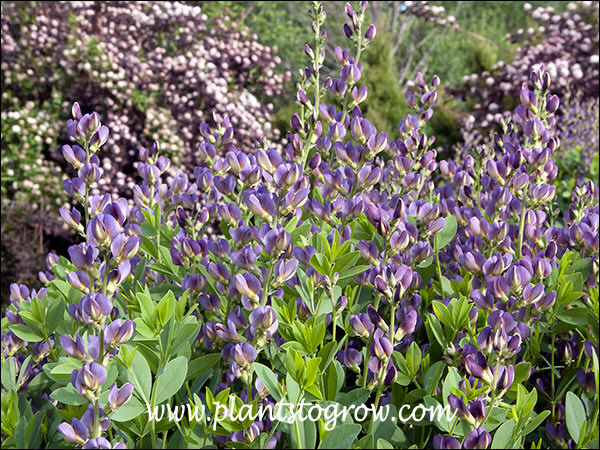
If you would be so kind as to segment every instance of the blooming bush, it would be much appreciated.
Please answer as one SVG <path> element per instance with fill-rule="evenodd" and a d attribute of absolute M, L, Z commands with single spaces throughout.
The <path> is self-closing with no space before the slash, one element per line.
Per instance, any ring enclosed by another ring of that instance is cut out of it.
<path fill-rule="evenodd" d="M 10 182 L 19 185 L 13 188 L 37 205 L 41 183 L 29 176 L 27 166 L 52 165 L 60 161 L 60 152 L 56 151 L 58 114 L 56 104 L 70 104 L 76 98 L 104 113 L 112 132 L 107 143 L 112 158 L 104 160 L 103 169 L 111 176 L 99 183 L 96 193 L 128 194 L 134 183 L 135 170 L 130 164 L 138 147 L 159 139 L 164 153 L 193 169 L 195 150 L 199 137 L 198 127 L 202 121 L 211 121 L 213 113 L 228 116 L 239 132 L 232 142 L 241 150 L 253 150 L 253 139 L 261 139 L 271 132 L 269 123 L 272 107 L 268 104 L 263 106 L 255 96 L 266 98 L 277 95 L 286 76 L 274 72 L 279 59 L 244 30 L 232 32 L 219 20 L 209 23 L 199 7 L 184 3 L 136 2 L 100 3 L 90 2 L 13 2 L 2 5 L 2 97 L 3 125 L 8 118 L 7 128 L 3 130 L 2 190 Z M 12 148 L 13 140 L 26 145 L 28 157 L 24 160 L 4 151 L 5 147 Z M 27 127 L 12 122 L 21 118 L 27 120 Z M 42 103 L 51 101 L 54 107 L 49 109 Z M 51 117 L 37 109 L 49 110 Z M 63 199 L 53 194 L 59 205 Z M 43 183 L 48 186 L 58 183 Z"/>
<path fill-rule="evenodd" d="M 61 187 L 62 180 L 69 175 L 65 170 L 60 149 L 69 140 L 61 124 L 67 117 L 64 113 L 76 99 L 99 111 L 112 131 L 106 147 L 111 157 L 103 160 L 104 177 L 93 187 L 94 194 L 110 193 L 129 196 L 137 175 L 133 162 L 138 148 L 160 140 L 162 154 L 170 156 L 174 164 L 183 164 L 191 171 L 195 165 L 196 148 L 200 137 L 199 126 L 202 121 L 212 122 L 212 114 L 227 115 L 238 130 L 231 144 L 244 151 L 253 151 L 255 139 L 278 137 L 270 127 L 272 107 L 268 101 L 279 93 L 287 75 L 274 72 L 279 62 L 272 49 L 261 44 L 245 30 L 232 31 L 219 19 L 209 21 L 199 6 L 182 3 L 138 2 L 100 3 L 92 2 L 4 2 L 2 6 L 2 170 L 2 222 L 12 229 L 20 228 L 15 218 L 25 214 L 28 222 L 37 222 L 39 215 L 53 215 L 68 199 Z M 7 250 L 2 256 L 6 264 L 20 267 L 14 276 L 22 282 L 34 278 L 39 270 L 39 259 L 22 258 L 17 249 L 22 247 L 22 239 L 10 233 L 3 236 Z M 61 235 L 51 228 L 40 244 L 47 252 L 61 250 L 54 243 Z M 8 295 L 8 283 L 2 282 L 2 293 Z"/>
<path fill-rule="evenodd" d="M 598 2 L 579 1 L 568 3 L 566 11 L 558 15 L 552 6 L 534 8 L 528 3 L 524 4 L 525 13 L 529 14 L 536 25 L 525 30 L 521 29 L 507 37 L 511 42 L 519 44 L 512 62 L 498 61 L 490 71 L 463 77 L 464 86 L 460 86 L 455 93 L 464 97 L 477 99 L 474 113 L 478 119 L 479 127 L 486 127 L 497 122 L 497 116 L 515 107 L 518 103 L 522 85 L 528 81 L 529 70 L 544 65 L 553 80 L 552 92 L 563 96 L 569 87 L 585 99 L 598 98 L 599 57 L 598 24 Z"/>
<path fill-rule="evenodd" d="M 346 448 L 433 447 L 437 448 L 598 447 L 598 187 L 590 182 L 577 186 L 560 223 L 548 211 L 556 197 L 554 156 L 560 145 L 553 135 L 559 98 L 549 94 L 551 78 L 544 70 L 532 70 L 526 95 L 490 154 L 466 155 L 462 162 L 437 161 L 433 138 L 422 133 L 438 102 L 439 77 L 426 81 L 420 73 L 406 99 L 413 111 L 398 124 L 400 138 L 393 140 L 362 117 L 361 108 L 369 93 L 361 84 L 363 55 L 377 30 L 365 22 L 366 1 L 347 9 L 350 49 L 335 48 L 339 77 L 323 79 L 320 73 L 324 58 L 323 7 L 315 1 L 311 12 L 316 40 L 305 48 L 311 62 L 298 79 L 298 111 L 291 117 L 289 142 L 283 153 L 264 144 L 249 154 L 229 147 L 235 132 L 230 118 L 201 126 L 200 163 L 190 176 L 179 169 L 169 182 L 165 176 L 172 162 L 155 146 L 139 149 L 139 183 L 133 187 L 133 200 L 91 193 L 104 174 L 99 154 L 111 135 L 98 113 L 84 114 L 76 102 L 66 129 L 74 142 L 62 147 L 63 156 L 78 174 L 63 186 L 82 206 L 59 210 L 64 221 L 81 235 L 82 242 L 69 248 L 69 259 L 49 254 L 45 288 L 37 291 L 13 284 L 10 305 L 2 322 L 2 447 L 58 446 L 65 440 L 86 448 L 231 446 L 237 448 Z M 329 416 L 316 420 L 290 420 L 290 411 L 275 419 L 252 415 L 282 400 L 298 408 L 301 417 L 310 416 L 315 402 L 328 410 Z M 343 406 L 359 409 L 365 405 L 381 407 L 387 416 L 336 414 Z M 455 415 L 443 418 L 424 410 L 446 405 Z M 222 235 L 206 237 L 207 224 L 218 220 Z M 191 412 L 204 406 L 211 418 L 228 411 L 218 422 Z M 395 420 L 405 407 L 413 411 L 412 420 Z M 336 98 L 332 105 L 320 103 L 327 90 Z"/>

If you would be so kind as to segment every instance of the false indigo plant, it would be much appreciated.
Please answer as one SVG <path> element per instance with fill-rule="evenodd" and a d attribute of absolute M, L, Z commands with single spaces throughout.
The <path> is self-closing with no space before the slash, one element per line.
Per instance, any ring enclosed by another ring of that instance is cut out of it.
<path fill-rule="evenodd" d="M 69 249 L 69 259 L 49 254 L 45 288 L 38 292 L 14 284 L 2 327 L 2 446 L 53 446 L 64 440 L 85 448 L 232 446 L 237 448 L 390 447 L 446 448 L 597 447 L 598 435 L 598 187 L 591 181 L 574 188 L 571 204 L 561 217 L 553 215 L 559 141 L 554 132 L 560 98 L 550 93 L 551 77 L 543 69 L 533 70 L 521 90 L 521 103 L 489 148 L 458 161 L 438 161 L 433 137 L 423 132 L 438 103 L 439 77 L 427 80 L 419 73 L 406 99 L 412 110 L 398 125 L 399 138 L 393 139 L 362 116 L 361 107 L 369 92 L 360 82 L 363 70 L 361 58 L 377 31 L 365 21 L 367 2 L 346 6 L 348 49 L 335 48 L 339 76 L 323 78 L 325 12 L 317 1 L 310 11 L 315 40 L 304 48 L 310 63 L 300 72 L 286 148 L 281 152 L 259 142 L 253 153 L 240 152 L 231 144 L 235 130 L 228 117 L 201 126 L 200 163 L 191 175 L 177 169 L 169 179 L 170 159 L 161 154 L 159 144 L 139 149 L 138 175 L 131 199 L 94 195 L 92 189 L 103 175 L 98 154 L 110 134 L 97 113 L 83 114 L 76 102 L 66 129 L 75 142 L 62 148 L 65 160 L 78 172 L 63 187 L 81 206 L 60 209 L 61 217 L 83 240 Z M 359 409 L 361 405 L 380 409 L 385 414 L 337 414 L 343 406 Z M 276 417 L 257 413 L 283 402 L 293 408 Z M 314 421 L 312 402 L 334 413 Z M 218 222 L 220 235 L 207 235 L 209 224 Z M 435 407 L 448 407 L 450 416 L 433 414 Z"/>

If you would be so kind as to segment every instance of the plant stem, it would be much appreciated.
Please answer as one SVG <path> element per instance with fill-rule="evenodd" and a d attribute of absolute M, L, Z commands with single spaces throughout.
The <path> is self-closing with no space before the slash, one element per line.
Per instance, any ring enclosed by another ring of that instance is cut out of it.
<path fill-rule="evenodd" d="M 374 423 L 375 411 L 377 407 L 382 393 L 383 379 L 385 373 L 385 369 L 381 371 L 381 373 L 378 378 L 378 384 L 377 391 L 375 399 L 373 414 L 371 418 L 368 430 L 368 434 L 371 434 L 372 428 Z M 387 359 L 384 366 L 385 367 L 387 367 Z"/>
<path fill-rule="evenodd" d="M 525 187 L 524 189 L 522 199 L 521 214 L 520 218 L 519 227 L 518 240 L 516 250 L 516 256 L 519 261 L 522 257 L 522 250 L 524 235 L 524 231 L 526 211 L 526 201 L 527 197 Z"/>
<path fill-rule="evenodd" d="M 438 244 L 437 234 L 435 234 L 433 238 L 434 242 L 434 246 L 436 262 L 436 266 L 438 278 L 440 285 L 440 297 L 444 299 L 444 292 L 442 278 L 443 280 L 439 257 L 439 253 Z"/>
<path fill-rule="evenodd" d="M 96 399 L 95 403 L 94 404 L 94 417 L 93 434 L 93 438 L 96 438 L 100 437 L 101 433 L 100 428 L 99 407 L 99 399 Z"/>

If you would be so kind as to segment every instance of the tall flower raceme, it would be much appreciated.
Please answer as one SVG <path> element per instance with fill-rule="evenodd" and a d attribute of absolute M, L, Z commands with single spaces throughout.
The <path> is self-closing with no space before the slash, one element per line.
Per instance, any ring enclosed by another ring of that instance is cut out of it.
<path fill-rule="evenodd" d="M 85 238 L 85 242 L 69 247 L 69 255 L 75 270 L 66 273 L 66 281 L 78 294 L 73 297 L 80 301 L 68 304 L 68 313 L 75 320 L 84 336 L 76 333 L 74 338 L 68 334 L 60 336 L 59 340 L 63 350 L 69 357 L 82 362 L 81 368 L 72 370 L 70 378 L 72 387 L 89 402 L 89 406 L 81 421 L 74 419 L 70 425 L 67 421 L 57 427 L 66 440 L 79 444 L 84 448 L 111 448 L 111 443 L 103 436 L 110 426 L 109 414 L 130 399 L 134 386 L 130 383 L 124 383 L 120 389 L 114 379 L 111 387 L 106 386 L 111 359 L 118 353 L 119 346 L 131 339 L 137 325 L 133 320 L 112 319 L 118 315 L 113 302 L 119 287 L 131 272 L 131 260 L 138 252 L 142 238 L 134 234 L 136 230 L 128 221 L 130 210 L 127 200 L 122 198 L 115 200 L 109 195 L 90 195 L 90 190 L 102 176 L 102 171 L 97 153 L 107 140 L 109 129 L 101 123 L 98 113 L 82 114 L 78 103 L 74 103 L 72 110 L 73 118 L 67 122 L 67 132 L 78 144 L 63 146 L 62 151 L 65 158 L 77 171 L 77 176 L 63 183 L 65 190 L 83 205 L 83 217 L 78 209 L 63 207 L 60 211 L 63 220 Z M 102 406 L 101 395 L 108 390 L 108 401 Z M 113 448 L 125 448 L 124 443 L 117 443 Z"/>
<path fill-rule="evenodd" d="M 104 137 L 99 118 L 75 113 L 69 128 L 79 143 L 64 149 L 65 156 L 80 172 L 64 186 L 84 202 L 85 209 L 62 209 L 62 216 L 86 241 L 70 249 L 70 259 L 52 257 L 46 295 L 34 295 L 15 285 L 8 329 L 3 328 L 3 350 L 16 361 L 27 360 L 26 331 L 53 339 L 34 379 L 20 386 L 22 394 L 45 393 L 56 404 L 32 403 L 39 418 L 58 406 L 64 419 L 56 421 L 54 438 L 87 447 L 160 447 L 231 446 L 311 448 L 319 446 L 476 448 L 563 444 L 585 446 L 598 436 L 595 414 L 598 332 L 593 323 L 598 305 L 595 236 L 597 232 L 597 187 L 590 185 L 577 189 L 563 229 L 549 207 L 556 193 L 548 184 L 557 174 L 552 158 L 559 144 L 551 132 L 557 99 L 547 94 L 549 78 L 539 71 L 532 76 L 534 90 L 522 89 L 523 104 L 494 147 L 459 164 L 438 160 L 433 138 L 423 132 L 438 101 L 438 77 L 427 82 L 420 73 L 406 98 L 413 111 L 398 124 L 399 139 L 393 139 L 361 116 L 369 91 L 360 84 L 363 69 L 360 58 L 377 32 L 365 22 L 367 3 L 361 2 L 356 10 L 347 5 L 349 49 L 335 48 L 339 77 L 322 80 L 320 71 L 325 55 L 322 6 L 315 2 L 311 11 L 315 41 L 305 49 L 310 62 L 299 76 L 296 98 L 299 112 L 291 117 L 287 149 L 282 153 L 259 141 L 253 153 L 240 152 L 234 145 L 234 124 L 227 118 L 200 126 L 199 164 L 190 175 L 173 168 L 174 177 L 167 177 L 172 161 L 160 154 L 158 144 L 139 150 L 138 177 L 130 203 L 89 194 L 101 172 L 95 150 Z M 313 401 L 327 408 L 366 404 L 388 410 L 387 418 L 352 414 L 337 418 L 337 427 L 322 417 L 320 422 L 246 415 L 282 401 L 298 407 L 300 417 L 314 416 Z M 15 385 L 3 397 L 3 428 L 11 440 L 19 431 Z M 422 407 L 447 406 L 456 416 L 447 418 L 419 412 Z M 205 407 L 214 423 L 193 414 L 194 407 Z M 52 316 L 65 319 L 48 334 Z M 42 311 L 38 326 L 33 311 Z M 217 223 L 219 235 L 208 232 Z"/>
<path fill-rule="evenodd" d="M 561 143 L 551 135 L 556 120 L 553 115 L 559 104 L 558 98 L 549 94 L 550 75 L 542 70 L 531 72 L 532 91 L 524 83 L 521 93 L 522 104 L 514 111 L 512 123 L 505 127 L 505 134 L 495 137 L 495 148 L 476 159 L 468 157 L 462 165 L 443 162 L 440 169 L 450 183 L 441 189 L 443 207 L 455 214 L 459 224 L 459 231 L 445 259 L 454 279 L 471 287 L 470 296 L 473 305 L 486 319 L 487 326 L 477 334 L 477 346 L 470 343 L 460 348 L 451 343 L 447 349 L 448 358 L 473 378 L 462 390 L 469 398 L 473 389 L 487 390 L 487 395 L 474 397 L 476 402 L 484 400 L 485 414 L 477 421 L 469 415 L 466 403 L 454 395 L 451 405 L 455 411 L 467 411 L 462 413 L 473 429 L 463 444 L 489 419 L 493 409 L 514 382 L 516 370 L 529 371 L 530 364 L 523 361 L 540 355 L 540 345 L 529 346 L 524 353 L 520 349 L 532 334 L 538 339 L 550 333 L 551 351 L 542 352 L 542 358 L 554 366 L 556 341 L 571 353 L 573 345 L 581 345 L 581 337 L 577 332 L 560 337 L 556 331 L 556 312 L 549 313 L 556 302 L 566 304 L 584 294 L 565 296 L 556 280 L 557 271 L 565 272 L 573 256 L 564 250 L 574 245 L 574 240 L 568 241 L 569 228 L 550 227 L 555 187 L 551 183 L 558 172 L 551 156 Z M 592 256 L 579 261 L 591 268 L 580 282 L 579 289 L 597 284 L 597 252 L 593 250 L 597 235 L 597 205 L 590 210 L 597 187 L 591 182 L 585 189 L 577 189 L 579 205 L 566 214 L 565 226 L 572 225 L 581 257 Z M 548 385 L 543 391 L 551 399 L 550 422 L 562 421 L 557 412 L 559 400 L 553 373 L 549 379 L 542 377 L 536 380 L 537 386 Z M 581 219 L 584 211 L 590 214 L 583 223 L 587 233 L 585 240 L 573 218 L 574 213 Z M 562 363 L 571 364 L 573 356 L 566 356 Z M 442 322 L 443 311 L 435 311 Z M 549 438 L 558 443 L 556 433 Z M 466 331 L 473 336 L 477 329 Z M 523 132 L 516 134 L 516 126 Z"/>

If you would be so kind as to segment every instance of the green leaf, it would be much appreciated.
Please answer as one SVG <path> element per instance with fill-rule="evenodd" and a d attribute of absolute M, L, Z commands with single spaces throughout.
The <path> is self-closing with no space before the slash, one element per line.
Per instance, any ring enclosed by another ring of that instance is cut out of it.
<path fill-rule="evenodd" d="M 570 272 L 575 273 L 580 273 L 583 280 L 587 280 L 591 272 L 591 267 L 590 263 L 592 258 L 582 258 L 574 261 L 569 269 Z"/>
<path fill-rule="evenodd" d="M 546 411 L 543 411 L 532 419 L 527 425 L 524 430 L 521 434 L 524 436 L 536 430 L 539 426 L 546 418 L 551 412 L 548 410 L 544 410 Z"/>
<path fill-rule="evenodd" d="M 140 247 L 145 253 L 151 256 L 156 260 L 160 259 L 159 258 L 159 254 L 153 241 L 151 240 L 147 237 L 143 235 L 139 235 L 142 239 L 142 243 L 141 241 Z"/>
<path fill-rule="evenodd" d="M 71 385 L 65 387 L 59 388 L 52 392 L 51 397 L 55 400 L 66 405 L 80 405 L 87 404 L 88 400 L 78 393 L 75 388 Z"/>
<path fill-rule="evenodd" d="M 447 306 L 441 302 L 433 300 L 432 303 L 432 307 L 435 313 L 439 320 L 445 325 L 450 327 L 453 325 L 453 321 L 452 316 Z"/>
<path fill-rule="evenodd" d="M 527 362 L 522 362 L 514 366 L 515 374 L 513 384 L 515 386 L 525 381 L 529 378 L 531 367 L 531 363 Z"/>
<path fill-rule="evenodd" d="M 421 351 L 417 343 L 413 342 L 410 346 L 407 352 L 406 357 L 406 362 L 409 368 L 411 377 L 415 377 L 420 367 L 422 355 L 421 356 Z"/>
<path fill-rule="evenodd" d="M 424 388 L 428 395 L 432 394 L 437 386 L 446 366 L 444 362 L 440 361 L 437 361 L 428 369 L 424 376 Z"/>
<path fill-rule="evenodd" d="M 38 342 L 44 340 L 43 335 L 38 331 L 31 326 L 26 325 L 22 324 L 11 325 L 10 329 L 16 336 L 25 341 L 32 342 Z"/>
<path fill-rule="evenodd" d="M 134 356 L 133 361 L 128 373 L 128 380 L 131 381 L 138 390 L 145 400 L 150 401 L 152 378 L 151 372 L 147 360 L 137 351 Z"/>
<path fill-rule="evenodd" d="M 332 270 L 333 273 L 338 272 L 341 276 L 345 270 L 353 265 L 357 262 L 360 257 L 360 252 L 355 251 L 344 254 L 336 261 Z"/>
<path fill-rule="evenodd" d="M 502 424 L 497 430 L 494 435 L 493 441 L 490 448 L 497 449 L 509 448 L 508 445 L 511 441 L 512 436 L 516 423 L 514 419 L 510 419 L 510 420 Z"/>
<path fill-rule="evenodd" d="M 192 380 L 198 376 L 209 370 L 219 362 L 222 358 L 220 353 L 212 353 L 203 356 L 192 361 L 188 366 L 187 370 L 186 381 Z"/>
<path fill-rule="evenodd" d="M 41 440 L 41 425 L 44 418 L 45 413 L 42 411 L 38 411 L 29 421 L 26 428 L 25 433 L 25 437 L 26 447 L 31 449 L 40 448 Z"/>
<path fill-rule="evenodd" d="M 557 314 L 557 318 L 563 322 L 567 323 L 571 325 L 582 325 L 586 326 L 592 324 L 594 320 L 592 311 L 586 308 L 571 308 L 563 311 Z"/>
<path fill-rule="evenodd" d="M 565 413 L 566 426 L 573 440 L 579 443 L 580 434 L 583 424 L 586 420 L 585 409 L 580 399 L 572 392 L 567 392 L 566 398 Z"/>
<path fill-rule="evenodd" d="M 311 266 L 319 273 L 324 276 L 326 275 L 329 276 L 331 268 L 330 269 L 330 264 L 328 260 L 325 255 L 319 253 L 315 253 L 317 254 L 313 255 L 310 261 Z"/>
<path fill-rule="evenodd" d="M 428 312 L 427 316 L 427 320 L 426 324 L 431 332 L 442 348 L 445 348 L 446 344 L 446 339 L 439 319 L 434 315 Z"/>
<path fill-rule="evenodd" d="M 187 358 L 184 356 L 180 356 L 168 362 L 163 372 L 157 377 L 156 395 L 154 404 L 158 405 L 171 397 L 177 393 L 183 384 L 185 380 L 187 372 Z"/>
<path fill-rule="evenodd" d="M 365 388 L 359 388 L 351 391 L 347 393 L 338 393 L 336 400 L 337 402 L 344 406 L 357 405 L 363 404 L 367 400 L 371 393 L 371 391 Z"/>
<path fill-rule="evenodd" d="M 138 417 L 142 414 L 148 411 L 148 407 L 144 405 L 135 397 L 131 397 L 129 401 L 120 407 L 109 415 L 110 419 L 117 422 L 127 422 L 134 419 Z M 157 406 L 159 409 L 160 411 L 160 406 Z"/>
<path fill-rule="evenodd" d="M 439 231 L 436 235 L 438 246 L 438 250 L 442 250 L 447 244 L 451 242 L 455 235 L 457 231 L 457 222 L 456 218 L 452 215 L 446 217 L 446 224 L 443 229 Z"/>
<path fill-rule="evenodd" d="M 350 278 L 352 278 L 358 275 L 359 275 L 371 267 L 368 265 L 359 265 L 347 270 L 340 274 L 339 281 L 344 280 Z"/>
<path fill-rule="evenodd" d="M 254 370 L 259 378 L 262 382 L 271 396 L 277 401 L 279 401 L 283 398 L 279 389 L 279 384 L 275 375 L 271 370 L 271 369 L 259 363 L 254 362 L 253 365 Z"/>
<path fill-rule="evenodd" d="M 356 438 L 361 430 L 361 425 L 357 424 L 344 424 L 336 427 L 323 438 L 318 448 L 321 449 L 345 449 L 349 448 Z"/>

